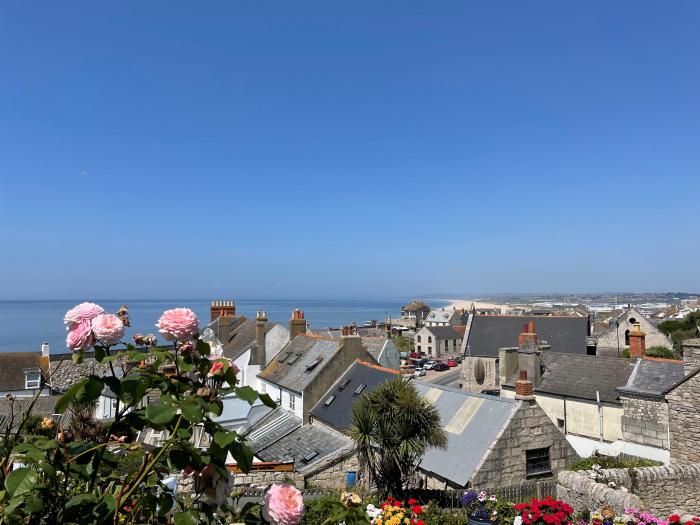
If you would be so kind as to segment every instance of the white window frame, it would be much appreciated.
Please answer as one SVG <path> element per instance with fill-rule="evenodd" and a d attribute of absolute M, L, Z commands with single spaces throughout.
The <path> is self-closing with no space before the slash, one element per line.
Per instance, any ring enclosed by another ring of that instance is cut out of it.
<path fill-rule="evenodd" d="M 41 374 L 37 372 L 38 373 L 25 373 L 25 389 L 37 389 L 41 387 Z M 36 376 L 36 379 L 30 380 L 30 377 L 33 377 Z"/>
<path fill-rule="evenodd" d="M 289 404 L 290 411 L 291 410 L 295 410 L 295 395 L 290 393 Z"/>

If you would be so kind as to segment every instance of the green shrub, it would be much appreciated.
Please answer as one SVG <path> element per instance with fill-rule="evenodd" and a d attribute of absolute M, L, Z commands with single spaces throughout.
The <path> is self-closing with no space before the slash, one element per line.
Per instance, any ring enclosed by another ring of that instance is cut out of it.
<path fill-rule="evenodd" d="M 466 525 L 467 521 L 467 517 L 464 511 L 458 508 L 454 509 L 446 509 L 440 508 L 436 502 L 432 501 L 429 504 L 423 507 L 423 513 L 421 517 L 426 525 Z"/>
<path fill-rule="evenodd" d="M 651 460 L 639 458 L 635 459 L 629 458 L 619 458 L 600 454 L 597 452 L 591 456 L 581 460 L 571 465 L 568 469 L 573 471 L 586 470 L 591 470 L 594 464 L 600 465 L 603 469 L 626 468 L 631 468 L 657 466 L 661 465 L 661 463 Z"/>
<path fill-rule="evenodd" d="M 678 355 L 672 350 L 662 346 L 652 346 L 646 350 L 646 355 L 650 357 L 666 358 L 671 359 L 677 359 Z"/>

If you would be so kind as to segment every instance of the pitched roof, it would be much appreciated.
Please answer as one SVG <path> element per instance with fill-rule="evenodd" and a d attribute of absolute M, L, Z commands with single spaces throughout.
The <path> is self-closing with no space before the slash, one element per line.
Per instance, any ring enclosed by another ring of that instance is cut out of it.
<path fill-rule="evenodd" d="M 309 412 L 312 417 L 340 431 L 347 431 L 352 425 L 352 412 L 355 402 L 363 395 L 371 392 L 383 383 L 393 380 L 398 376 L 399 372 L 371 364 L 364 361 L 356 360 Z"/>
<path fill-rule="evenodd" d="M 332 454 L 345 450 L 350 450 L 354 444 L 348 437 L 319 425 L 304 425 L 283 437 L 270 446 L 255 454 L 263 461 L 274 461 L 283 462 L 294 461 L 296 471 L 305 468 Z"/>
<path fill-rule="evenodd" d="M 370 326 L 357 326 L 356 329 L 357 334 L 361 337 L 384 337 L 385 333 L 382 329 Z M 336 339 L 341 338 L 341 329 L 331 328 L 313 330 L 313 333 L 321 336 Z"/>
<path fill-rule="evenodd" d="M 425 329 L 429 331 L 438 339 L 463 339 L 463 332 L 461 333 L 452 326 L 424 326 Z"/>
<path fill-rule="evenodd" d="M 338 349 L 338 342 L 317 337 L 312 337 L 302 334 L 291 340 L 257 376 L 262 379 L 292 391 L 299 393 L 314 379 L 330 360 L 333 355 Z"/>
<path fill-rule="evenodd" d="M 433 473 L 460 486 L 465 486 L 491 447 L 520 405 L 520 401 L 493 396 L 471 393 L 466 391 L 428 383 L 416 382 L 416 389 L 440 411 L 441 425 L 446 430 L 448 441 L 447 448 L 443 450 L 432 448 L 427 450 L 420 464 L 422 470 Z"/>
<path fill-rule="evenodd" d="M 423 309 L 428 308 L 426 309 L 430 310 L 430 307 L 428 305 L 421 301 L 412 301 L 412 302 L 408 304 L 403 306 L 402 309 L 404 311 L 415 311 L 419 309 Z"/>
<path fill-rule="evenodd" d="M 226 331 L 223 339 L 219 339 L 223 346 L 223 355 L 228 358 L 234 360 L 238 358 L 251 348 L 256 345 L 256 329 L 257 321 L 246 319 L 244 321 L 237 324 L 231 329 Z M 273 323 L 266 323 L 265 328 L 265 334 L 276 325 Z"/>
<path fill-rule="evenodd" d="M 13 402 L 3 396 L 0 400 L 0 431 L 4 430 L 9 423 L 13 420 L 13 429 L 21 422 L 23 416 L 31 405 L 32 397 L 15 397 Z M 32 409 L 32 414 L 41 417 L 49 417 L 53 415 L 55 411 L 55 406 L 60 396 L 39 396 Z M 14 413 L 14 421 L 12 416 Z"/>
<path fill-rule="evenodd" d="M 551 394 L 595 401 L 597 391 L 602 402 L 619 403 L 617 388 L 626 384 L 633 370 L 634 364 L 623 358 L 555 353 L 548 351 L 542 351 L 542 363 L 543 369 L 541 381 L 535 386 L 535 393 Z M 505 386 L 513 388 L 519 372 L 518 369 Z"/>
<path fill-rule="evenodd" d="M 634 368 L 626 384 L 619 387 L 618 390 L 621 393 L 643 394 L 655 396 L 662 396 L 677 384 L 685 379 L 684 363 L 682 361 L 664 360 L 638 359 L 635 364 Z"/>
<path fill-rule="evenodd" d="M 518 337 L 522 330 L 523 325 L 532 320 L 541 343 L 551 345 L 551 352 L 579 354 L 586 354 L 587 348 L 588 322 L 587 317 L 555 316 L 524 316 L 474 315 L 468 332 L 466 345 L 467 353 L 473 356 L 482 356 L 497 357 L 499 348 L 513 347 L 518 346 Z"/>
<path fill-rule="evenodd" d="M 30 352 L 0 352 L 0 391 L 4 391 L 25 390 L 25 372 L 33 371 L 40 372 L 41 352 L 32 351 Z"/>
<path fill-rule="evenodd" d="M 241 324 L 248 319 L 244 316 L 229 316 L 225 317 L 219 317 L 210 322 L 205 328 L 210 328 L 218 340 L 223 344 L 228 338 L 231 332 Z"/>
<path fill-rule="evenodd" d="M 362 337 L 361 341 L 363 346 L 372 357 L 378 362 L 382 352 L 384 349 L 388 341 L 385 337 Z"/>
<path fill-rule="evenodd" d="M 261 450 L 271 445 L 301 426 L 302 422 L 300 418 L 296 417 L 294 413 L 281 408 L 277 408 L 262 418 L 248 429 L 245 434 L 245 438 L 252 451 L 256 454 Z"/>

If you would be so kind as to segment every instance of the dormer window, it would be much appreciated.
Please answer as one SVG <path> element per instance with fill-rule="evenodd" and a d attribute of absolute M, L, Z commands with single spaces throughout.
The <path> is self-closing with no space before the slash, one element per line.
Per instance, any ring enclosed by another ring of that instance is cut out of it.
<path fill-rule="evenodd" d="M 36 389 L 40 388 L 41 384 L 41 372 L 25 372 L 25 389 Z"/>

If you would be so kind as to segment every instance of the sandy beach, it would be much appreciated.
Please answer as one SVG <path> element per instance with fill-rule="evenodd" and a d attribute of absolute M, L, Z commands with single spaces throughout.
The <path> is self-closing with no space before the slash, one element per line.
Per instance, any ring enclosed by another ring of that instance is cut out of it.
<path fill-rule="evenodd" d="M 499 309 L 508 308 L 508 305 L 485 302 L 480 301 L 471 299 L 461 299 L 457 300 L 451 299 L 443 299 L 450 303 L 442 309 L 470 309 L 472 305 L 478 308 L 488 308 Z"/>

